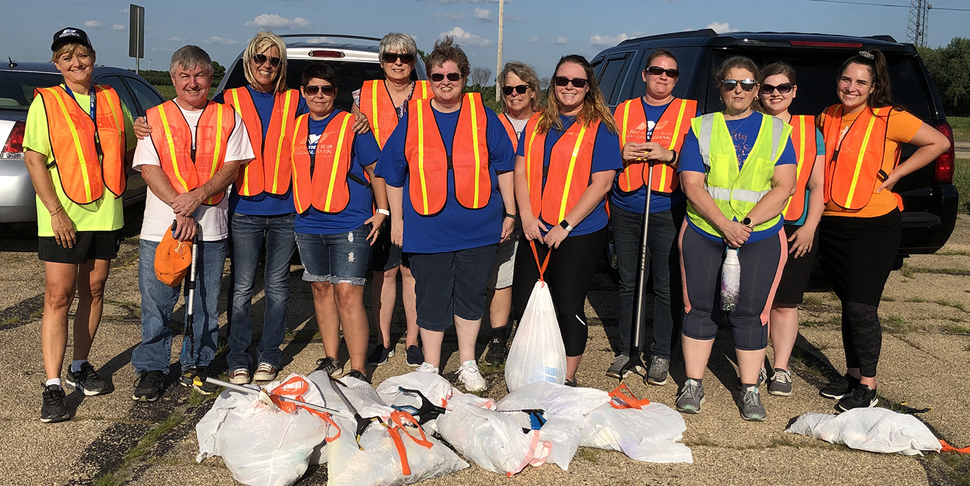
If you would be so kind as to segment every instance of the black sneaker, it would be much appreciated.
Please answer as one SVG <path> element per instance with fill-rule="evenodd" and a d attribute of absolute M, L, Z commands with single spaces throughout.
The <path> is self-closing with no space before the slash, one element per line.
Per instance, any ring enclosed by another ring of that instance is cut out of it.
<path fill-rule="evenodd" d="M 420 366 L 424 361 L 424 356 L 422 350 L 416 345 L 411 345 L 406 348 L 406 361 L 408 366 L 416 368 Z"/>
<path fill-rule="evenodd" d="M 792 380 L 790 371 L 785 369 L 775 368 L 774 372 L 768 387 L 768 392 L 773 395 L 786 397 L 792 395 Z"/>
<path fill-rule="evenodd" d="M 370 383 L 370 380 L 367 378 L 366 374 L 358 370 L 352 370 L 344 376 L 351 377 L 365 382 L 366 383 Z"/>
<path fill-rule="evenodd" d="M 44 385 L 44 391 L 42 395 L 41 422 L 48 423 L 53 423 L 62 422 L 70 419 L 70 414 L 65 405 L 65 393 L 62 387 L 55 385 Z"/>
<path fill-rule="evenodd" d="M 69 371 L 66 379 L 66 383 L 82 393 L 86 396 L 94 396 L 107 394 L 113 391 L 113 386 L 97 374 L 93 366 L 88 362 L 84 362 L 81 366 L 78 372 Z"/>
<path fill-rule="evenodd" d="M 878 402 L 875 390 L 864 384 L 858 384 L 850 393 L 843 396 L 836 406 L 836 409 L 841 412 L 845 412 L 852 409 L 859 408 L 870 408 L 875 406 Z"/>
<path fill-rule="evenodd" d="M 140 374 L 138 381 L 136 383 L 132 399 L 136 401 L 153 402 L 159 398 L 164 388 L 165 375 L 163 371 L 155 370 L 146 372 Z"/>
<path fill-rule="evenodd" d="M 839 400 L 848 394 L 860 384 L 860 380 L 847 374 L 831 382 L 820 390 L 820 395 L 823 397 L 836 400 Z"/>
<path fill-rule="evenodd" d="M 182 386 L 188 387 L 190 386 L 204 395 L 213 395 L 220 387 L 208 381 L 209 373 L 208 367 L 204 366 L 200 366 L 187 369 L 182 375 L 179 382 Z M 199 380 L 194 379 L 198 376 Z"/>
<path fill-rule="evenodd" d="M 328 375 L 333 376 L 340 371 L 340 369 L 337 364 L 333 357 L 325 357 L 317 360 L 317 367 L 314 371 L 323 371 Z"/>
<path fill-rule="evenodd" d="M 565 380 L 564 384 L 569 387 L 578 387 L 578 380 L 573 380 L 565 379 Z"/>
<path fill-rule="evenodd" d="M 508 351 L 507 344 L 507 340 L 499 337 L 493 337 L 490 341 L 488 351 L 487 351 L 483 361 L 491 366 L 496 368 L 504 366 Z"/>
<path fill-rule="evenodd" d="M 394 356 L 395 352 L 394 348 L 386 348 L 381 344 L 377 344 L 373 351 L 367 358 L 366 363 L 370 365 L 379 366 L 386 364 L 390 358 Z"/>

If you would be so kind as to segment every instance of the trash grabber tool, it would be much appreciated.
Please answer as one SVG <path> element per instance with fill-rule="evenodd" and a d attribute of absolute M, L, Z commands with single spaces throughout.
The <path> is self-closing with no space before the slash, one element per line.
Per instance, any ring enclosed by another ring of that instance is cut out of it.
<path fill-rule="evenodd" d="M 417 395 L 421 400 L 421 404 L 419 407 L 409 406 L 393 406 L 394 410 L 404 411 L 409 413 L 418 420 L 419 424 L 423 425 L 427 422 L 435 419 L 442 414 L 446 412 L 445 408 L 434 404 L 419 390 L 407 388 L 399 385 L 398 390 L 403 393 Z"/>
<path fill-rule="evenodd" d="M 365 418 L 361 416 L 354 405 L 350 401 L 339 387 L 346 387 L 346 385 L 339 380 L 328 375 L 328 377 L 331 381 L 332 387 L 343 402 L 353 414 L 353 417 L 357 424 L 355 434 L 356 441 L 359 449 L 364 450 L 360 445 L 360 439 L 363 433 L 372 422 L 377 421 L 380 423 L 380 417 L 375 417 Z"/>
<path fill-rule="evenodd" d="M 544 415 L 546 410 L 540 409 L 518 409 L 516 410 L 496 410 L 505 413 L 526 413 L 530 419 L 530 428 L 523 428 L 523 433 L 527 433 L 533 430 L 539 430 L 546 422 Z"/>
<path fill-rule="evenodd" d="M 192 240 L 191 264 L 189 270 L 184 286 L 185 306 L 184 332 L 185 338 L 189 340 L 189 357 L 194 366 L 196 358 L 195 348 L 194 317 L 194 299 L 196 283 L 197 269 L 199 224 L 196 222 L 196 230 Z M 195 373 L 186 373 L 179 379 L 187 386 L 192 386 L 194 381 Z M 176 223 L 174 221 L 170 230 L 174 231 L 176 227 Z"/>
<path fill-rule="evenodd" d="M 646 384 L 647 379 L 645 367 L 641 359 L 640 343 L 643 314 L 643 294 L 645 289 L 647 277 L 648 227 L 649 223 L 652 188 L 653 172 L 648 160 L 648 179 L 646 183 L 646 198 L 642 228 L 641 243 L 639 258 L 639 263 L 634 301 L 634 320 L 633 318 L 629 361 L 620 374 L 620 382 L 627 372 L 632 372 L 641 376 Z"/>
<path fill-rule="evenodd" d="M 314 410 L 331 414 L 346 414 L 346 412 L 310 403 L 285 396 L 270 393 L 266 388 L 252 388 L 227 382 L 217 379 L 209 377 L 204 378 L 197 375 L 193 379 L 193 384 L 200 386 L 205 383 L 209 383 L 237 392 L 250 395 L 258 395 L 258 399 L 265 404 L 275 407 L 277 406 L 273 399 L 279 400 L 285 402 L 291 402 L 299 406 Z"/>

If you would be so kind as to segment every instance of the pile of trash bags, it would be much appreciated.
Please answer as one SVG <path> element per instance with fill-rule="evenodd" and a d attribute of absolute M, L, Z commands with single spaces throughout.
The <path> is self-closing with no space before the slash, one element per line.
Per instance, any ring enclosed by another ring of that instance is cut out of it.
<path fill-rule="evenodd" d="M 679 413 L 663 405 L 636 399 L 624 384 L 609 393 L 601 390 L 540 382 L 523 385 L 499 401 L 460 392 L 439 374 L 414 372 L 385 380 L 375 389 L 365 382 L 348 377 L 336 381 L 321 371 L 305 376 L 295 374 L 266 386 L 262 394 L 252 385 L 249 392 L 228 390 L 222 393 L 196 427 L 200 448 L 197 461 L 220 455 L 236 480 L 249 485 L 290 485 L 300 479 L 311 464 L 327 464 L 328 485 L 404 485 L 457 472 L 474 463 L 488 471 L 511 476 L 530 466 L 538 467 L 550 461 L 566 471 L 579 446 L 621 451 L 632 459 L 651 462 L 692 462 L 691 450 L 680 441 L 687 426 Z"/>
<path fill-rule="evenodd" d="M 897 453 L 905 455 L 921 455 L 922 451 L 938 452 L 944 447 L 941 443 L 925 424 L 914 416 L 900 413 L 884 408 L 857 408 L 837 415 L 814 413 L 807 413 L 800 416 L 789 426 L 786 432 L 804 435 L 836 444 L 843 444 L 853 449 L 882 453 Z"/>

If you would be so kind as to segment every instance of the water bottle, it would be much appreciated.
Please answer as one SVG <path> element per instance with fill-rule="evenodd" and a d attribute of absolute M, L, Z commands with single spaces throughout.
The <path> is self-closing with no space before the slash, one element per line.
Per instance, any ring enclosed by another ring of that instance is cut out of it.
<path fill-rule="evenodd" d="M 740 278 L 741 268 L 738 256 L 738 249 L 729 247 L 728 246 L 722 268 L 721 293 L 721 310 L 728 312 L 733 311 L 737 309 L 738 298 L 740 287 Z"/>

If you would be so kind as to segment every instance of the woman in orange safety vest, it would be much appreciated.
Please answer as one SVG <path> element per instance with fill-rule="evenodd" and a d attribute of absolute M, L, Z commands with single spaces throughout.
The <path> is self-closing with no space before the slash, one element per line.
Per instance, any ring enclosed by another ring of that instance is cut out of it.
<path fill-rule="evenodd" d="M 821 389 L 821 396 L 839 400 L 837 407 L 841 411 L 876 405 L 876 370 L 881 348 L 881 329 L 877 311 L 885 283 L 896 261 L 902 226 L 900 211 L 902 199 L 891 191 L 901 178 L 932 162 L 950 147 L 947 137 L 894 104 L 891 97 L 890 80 L 884 55 L 879 50 L 859 51 L 842 65 L 837 83 L 837 94 L 841 102 L 826 109 L 816 120 L 824 138 L 826 158 L 823 189 L 825 208 L 820 224 L 819 249 L 822 268 L 842 303 L 842 327 L 847 373 Z M 900 163 L 900 148 L 905 142 L 919 147 L 906 161 Z"/>

